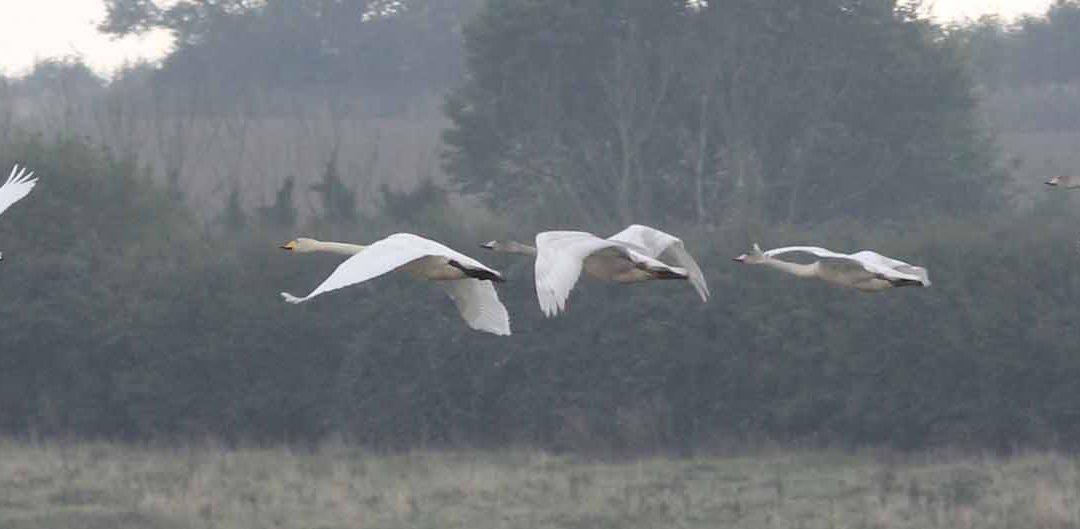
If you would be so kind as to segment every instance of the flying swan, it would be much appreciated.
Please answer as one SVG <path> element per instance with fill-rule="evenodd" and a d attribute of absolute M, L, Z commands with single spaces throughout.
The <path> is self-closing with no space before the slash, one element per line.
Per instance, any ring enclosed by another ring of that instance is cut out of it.
<path fill-rule="evenodd" d="M 462 317 L 470 328 L 498 335 L 510 335 L 509 317 L 506 309 L 499 299 L 492 282 L 503 282 L 500 273 L 467 256 L 437 242 L 408 233 L 397 233 L 368 245 L 328 242 L 307 238 L 297 238 L 280 247 L 298 253 L 327 252 L 351 256 L 338 266 L 330 276 L 305 297 L 298 297 L 286 292 L 280 294 L 289 303 L 302 303 L 324 293 L 363 282 L 399 269 L 423 279 L 434 281 L 444 288 L 456 305 Z"/>
<path fill-rule="evenodd" d="M 513 241 L 490 241 L 480 246 L 501 253 L 512 253 L 536 256 L 535 269 L 535 284 L 539 303 L 545 316 L 552 317 L 566 310 L 566 302 L 582 271 L 595 278 L 622 283 L 633 283 L 654 280 L 689 280 L 703 301 L 707 301 L 709 292 L 700 268 L 678 238 L 649 226 L 631 225 L 622 231 L 606 239 L 581 231 L 548 231 L 537 234 L 535 247 Z"/>
<path fill-rule="evenodd" d="M 832 284 L 870 292 L 897 287 L 914 286 L 927 287 L 931 285 L 926 269 L 884 256 L 875 252 L 866 250 L 851 254 L 837 253 L 821 247 L 805 246 L 795 246 L 778 248 L 763 252 L 755 242 L 751 253 L 738 256 L 733 260 L 747 264 L 760 264 L 781 270 L 799 277 L 820 279 Z M 780 260 L 775 257 L 789 253 L 804 253 L 816 256 L 818 260 L 809 264 L 802 264 Z"/>
<path fill-rule="evenodd" d="M 1069 189 L 1080 187 L 1080 176 L 1072 175 L 1065 176 L 1054 176 L 1044 183 L 1049 186 L 1058 187 Z"/>
<path fill-rule="evenodd" d="M 32 178 L 34 171 L 27 172 L 26 167 L 21 168 L 15 163 L 7 180 L 0 188 L 0 215 L 16 202 L 27 196 L 36 184 L 37 178 Z M 0 261 L 4 257 L 0 253 Z"/>

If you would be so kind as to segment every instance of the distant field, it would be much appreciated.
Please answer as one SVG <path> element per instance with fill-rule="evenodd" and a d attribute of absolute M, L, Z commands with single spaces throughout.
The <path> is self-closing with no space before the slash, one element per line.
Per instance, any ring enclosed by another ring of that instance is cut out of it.
<path fill-rule="evenodd" d="M 1080 527 L 1080 460 L 1052 454 L 1036 454 L 1008 459 L 966 456 L 887 457 L 819 452 L 781 452 L 752 456 L 673 459 L 654 457 L 619 463 L 592 462 L 533 451 L 479 452 L 417 452 L 384 456 L 337 444 L 309 453 L 282 449 L 224 449 L 211 446 L 160 448 L 104 444 L 34 444 L 0 440 L 0 527 L 7 529 L 239 528 L 276 527 L 321 529 L 354 528 L 590 528 L 945 527 Z"/>

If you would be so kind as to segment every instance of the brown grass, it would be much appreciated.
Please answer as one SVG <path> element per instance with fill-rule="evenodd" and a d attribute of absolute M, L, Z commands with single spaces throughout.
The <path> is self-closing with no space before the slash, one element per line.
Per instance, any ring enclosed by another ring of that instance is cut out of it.
<path fill-rule="evenodd" d="M 611 528 L 656 527 L 983 527 L 1080 527 L 1080 473 L 1074 458 L 1051 454 L 1034 454 L 1007 459 L 963 456 L 884 457 L 823 452 L 780 452 L 759 455 L 673 459 L 658 457 L 616 463 L 579 460 L 532 450 L 427 452 L 376 454 L 341 443 L 329 444 L 311 453 L 281 448 L 226 449 L 210 445 L 166 448 L 95 443 L 32 443 L 0 440 L 0 527 L 17 529 L 44 528 L 303 527 L 307 528 L 426 527 L 483 529 L 490 527 Z"/>

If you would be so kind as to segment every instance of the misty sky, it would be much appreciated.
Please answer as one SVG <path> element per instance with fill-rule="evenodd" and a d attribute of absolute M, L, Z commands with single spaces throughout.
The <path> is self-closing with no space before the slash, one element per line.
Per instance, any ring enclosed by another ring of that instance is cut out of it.
<path fill-rule="evenodd" d="M 61 56 L 80 57 L 98 72 L 106 73 L 127 61 L 158 58 L 164 54 L 170 43 L 169 35 L 159 32 L 143 37 L 118 40 L 96 33 L 95 25 L 105 17 L 104 0 L 0 0 L 0 73 L 18 76 L 26 73 L 37 59 Z M 1027 13 L 1043 13 L 1052 0 L 928 0 L 924 2 L 934 15 L 942 19 L 958 19 L 996 13 L 1008 18 Z"/>

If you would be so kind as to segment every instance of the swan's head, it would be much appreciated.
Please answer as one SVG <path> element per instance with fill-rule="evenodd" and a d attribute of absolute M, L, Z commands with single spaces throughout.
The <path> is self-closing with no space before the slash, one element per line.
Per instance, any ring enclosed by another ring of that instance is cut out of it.
<path fill-rule="evenodd" d="M 495 251 L 499 251 L 500 248 L 502 248 L 503 244 L 501 241 L 494 240 L 484 243 L 480 244 L 480 247 L 486 249 Z"/>
<path fill-rule="evenodd" d="M 1059 185 L 1062 178 L 1061 176 L 1055 176 L 1045 182 L 1046 185 L 1053 186 L 1057 186 Z"/>
<path fill-rule="evenodd" d="M 280 246 L 281 249 L 287 250 L 299 253 L 303 253 L 316 251 L 316 248 L 318 241 L 314 239 L 301 237 L 290 241 Z"/>
<path fill-rule="evenodd" d="M 747 264 L 757 264 L 765 261 L 767 258 L 762 251 L 758 244 L 754 242 L 752 249 L 749 253 L 742 254 L 732 259 L 735 261 Z"/>

